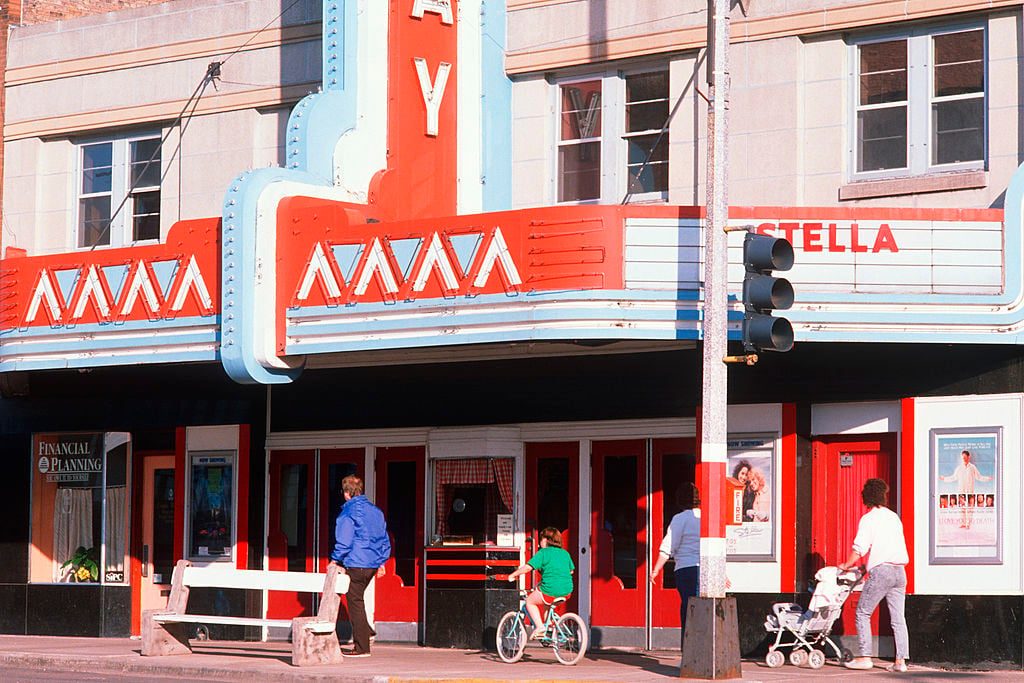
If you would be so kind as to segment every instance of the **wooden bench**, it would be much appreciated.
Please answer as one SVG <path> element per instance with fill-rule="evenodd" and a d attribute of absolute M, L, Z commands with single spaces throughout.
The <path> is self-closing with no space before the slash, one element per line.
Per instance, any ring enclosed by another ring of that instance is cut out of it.
<path fill-rule="evenodd" d="M 335 630 L 340 603 L 339 595 L 348 592 L 349 576 L 333 563 L 329 564 L 326 573 L 242 570 L 220 565 L 196 567 L 181 559 L 174 568 L 167 608 L 144 611 L 142 617 L 142 656 L 156 656 L 192 653 L 186 630 L 186 624 L 206 623 L 247 626 L 270 626 L 290 628 L 292 636 L 292 665 L 300 666 L 342 662 L 342 654 Z M 308 592 L 321 594 L 317 616 L 279 619 L 194 614 L 186 612 L 189 590 L 194 587 Z"/>

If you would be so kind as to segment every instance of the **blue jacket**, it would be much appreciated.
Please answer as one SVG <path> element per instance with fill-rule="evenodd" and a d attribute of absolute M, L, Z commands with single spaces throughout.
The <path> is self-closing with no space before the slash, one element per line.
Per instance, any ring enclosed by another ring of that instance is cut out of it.
<path fill-rule="evenodd" d="M 343 505 L 336 520 L 335 531 L 336 543 L 330 559 L 346 567 L 365 568 L 377 568 L 383 565 L 390 556 L 391 548 L 382 511 L 370 502 L 363 494 L 352 498 Z"/>

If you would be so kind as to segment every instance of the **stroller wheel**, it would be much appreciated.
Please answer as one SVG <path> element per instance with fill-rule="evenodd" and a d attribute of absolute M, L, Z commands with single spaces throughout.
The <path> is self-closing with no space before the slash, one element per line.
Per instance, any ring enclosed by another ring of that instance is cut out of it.
<path fill-rule="evenodd" d="M 771 668 L 777 668 L 782 666 L 785 661 L 785 657 L 782 652 L 775 650 L 770 650 L 765 657 L 766 664 Z"/>
<path fill-rule="evenodd" d="M 789 656 L 789 660 L 792 665 L 800 667 L 806 663 L 808 659 L 808 651 L 801 649 L 793 649 Z"/>
<path fill-rule="evenodd" d="M 807 665 L 813 669 L 819 669 L 824 665 L 826 658 L 825 654 L 822 650 L 816 649 L 812 649 L 807 656 Z"/>

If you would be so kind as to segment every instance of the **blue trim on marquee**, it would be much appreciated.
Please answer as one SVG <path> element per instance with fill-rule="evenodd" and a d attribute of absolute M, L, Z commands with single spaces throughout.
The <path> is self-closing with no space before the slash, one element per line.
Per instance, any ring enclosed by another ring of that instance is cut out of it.
<path fill-rule="evenodd" d="M 239 175 L 226 194 L 223 207 L 221 303 L 222 309 L 221 360 L 228 375 L 238 382 L 272 384 L 292 382 L 302 369 L 268 369 L 257 361 L 255 350 L 256 304 L 252 283 L 256 282 L 256 228 L 258 199 L 271 184 L 288 181 L 322 187 L 333 187 L 334 154 L 338 141 L 345 132 L 355 127 L 357 95 L 357 0 L 323 0 L 322 91 L 308 96 L 298 103 L 289 117 L 286 136 L 286 168 L 263 169 Z"/>
<path fill-rule="evenodd" d="M 72 267 L 51 271 L 56 279 L 60 295 L 63 299 L 65 306 L 69 304 L 72 297 L 77 286 L 82 269 L 78 267 Z"/>
<path fill-rule="evenodd" d="M 56 368 L 124 365 L 126 358 L 135 358 L 135 354 L 119 354 L 112 357 L 55 358 L 37 359 L 38 354 L 94 353 L 103 351 L 141 349 L 137 362 L 158 363 L 217 360 L 218 320 L 215 316 L 200 317 L 192 316 L 186 318 L 82 324 L 71 327 L 36 327 L 14 330 L 4 335 L 5 357 L 0 360 L 0 371 L 52 369 Z M 181 344 L 196 345 L 208 344 L 208 349 L 160 352 L 158 348 Z M 147 332 L 142 342 L 139 337 L 120 339 L 115 337 L 124 332 Z M 23 354 L 19 342 L 27 342 Z M 55 341 L 45 342 L 46 337 L 52 337 Z M 90 335 L 91 339 L 83 339 L 82 335 Z"/>
<path fill-rule="evenodd" d="M 433 299 L 399 304 L 405 312 L 415 316 L 393 320 L 376 318 L 378 313 L 394 313 L 396 304 L 368 303 L 351 306 L 315 306 L 289 310 L 289 352 L 301 354 L 483 343 L 539 340 L 602 339 L 692 340 L 701 338 L 702 311 L 695 307 L 699 297 L 692 291 L 648 290 L 572 290 L 555 292 L 535 292 L 512 295 L 495 294 L 449 299 Z M 674 324 L 671 329 L 595 326 L 594 320 Z M 742 310 L 731 309 L 728 316 L 733 328 L 729 334 L 738 339 Z M 543 323 L 548 321 L 579 322 L 578 326 L 564 325 L 554 329 L 530 327 L 529 323 Z M 439 325 L 435 313 L 442 309 L 451 310 L 454 305 L 455 315 L 445 318 L 445 325 Z M 346 335 L 371 337 L 352 341 L 338 340 Z M 644 304 L 677 304 L 672 307 L 652 307 Z M 404 331 L 424 330 L 418 334 L 400 335 Z M 495 332 L 494 328 L 503 326 L 514 328 Z M 546 308 L 550 304 L 560 305 L 557 310 Z M 473 331 L 483 325 L 488 331 Z M 330 341 L 318 341 L 322 337 L 332 337 Z M 616 308 L 616 303 L 625 303 L 626 307 Z M 478 306 L 488 312 L 474 312 Z M 423 328 L 437 328 L 436 333 Z M 440 327 L 451 328 L 442 333 Z"/>
<path fill-rule="evenodd" d="M 504 70 L 506 25 L 506 0 L 482 0 L 481 33 L 481 77 L 482 111 L 480 148 L 483 180 L 482 211 L 487 212 L 507 210 L 512 206 L 512 185 L 511 162 L 512 138 L 512 85 Z"/>
<path fill-rule="evenodd" d="M 134 358 L 133 356 L 120 355 L 116 356 L 96 356 L 80 358 L 65 358 L 57 362 L 50 360 L 0 360 L 0 372 L 14 371 L 47 370 L 67 368 L 87 368 L 125 365 L 126 358 Z M 177 363 L 217 361 L 217 351 L 212 349 L 208 351 L 201 351 L 179 352 L 163 354 L 148 352 L 136 359 L 138 363 Z"/>
<path fill-rule="evenodd" d="M 374 341 L 340 342 L 334 340 L 321 344 L 316 343 L 302 344 L 299 352 L 311 354 L 356 351 L 364 351 L 372 349 L 392 349 L 449 346 L 486 343 L 505 343 L 531 341 L 563 341 L 577 339 L 597 339 L 618 341 L 627 340 L 684 341 L 700 339 L 700 328 L 692 330 L 680 329 L 658 333 L 650 332 L 641 338 L 626 328 L 617 329 L 580 327 L 576 328 L 542 329 L 532 328 L 526 336 L 517 330 L 502 334 L 487 333 L 483 334 L 462 333 L 438 335 L 434 337 L 417 336 L 389 339 L 386 346 Z"/>

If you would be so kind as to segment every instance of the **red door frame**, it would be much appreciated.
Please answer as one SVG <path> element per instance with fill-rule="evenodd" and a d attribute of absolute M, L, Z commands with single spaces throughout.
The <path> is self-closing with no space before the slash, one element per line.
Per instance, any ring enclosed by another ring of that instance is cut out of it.
<path fill-rule="evenodd" d="M 414 550 L 415 564 L 414 583 L 408 586 L 396 572 L 394 556 L 385 563 L 385 575 L 377 580 L 375 591 L 375 620 L 390 622 L 420 622 L 422 613 L 421 594 L 420 588 L 423 580 L 424 516 L 424 501 L 426 450 L 424 446 L 406 446 L 402 447 L 377 447 L 375 458 L 376 491 L 375 502 L 383 510 L 388 511 L 388 495 L 387 486 L 388 478 L 387 465 L 394 462 L 414 462 L 416 466 L 415 501 L 406 503 L 414 506 L 416 512 L 415 519 Z"/>
<path fill-rule="evenodd" d="M 274 450 L 269 454 L 269 482 L 267 542 L 268 566 L 269 570 L 288 571 L 286 538 L 280 528 L 281 490 L 281 468 L 288 465 L 307 465 L 306 486 L 307 497 L 315 491 L 315 449 L 299 450 Z M 271 590 L 268 594 L 267 609 L 268 618 L 290 618 L 310 613 L 312 608 L 311 595 Z M 307 501 L 305 545 L 310 551 L 314 551 L 314 519 L 312 501 Z M 313 554 L 307 551 L 303 571 L 315 571 Z"/>
<path fill-rule="evenodd" d="M 539 535 L 537 507 L 539 503 L 538 478 L 539 462 L 544 459 L 567 459 L 569 471 L 569 489 L 566 493 L 568 508 L 568 528 L 563 530 L 563 548 L 569 552 L 577 569 L 574 578 L 574 591 L 565 609 L 574 612 L 578 611 L 579 577 L 581 573 L 579 554 L 579 441 L 567 442 L 529 442 L 524 444 L 525 462 L 525 529 L 526 543 L 524 558 L 528 561 L 539 547 Z M 527 583 L 534 581 L 532 575 Z"/>
<path fill-rule="evenodd" d="M 884 474 L 890 487 L 889 504 L 898 513 L 899 491 L 897 437 L 895 433 L 877 434 L 825 435 L 815 437 L 813 444 L 813 463 L 812 552 L 822 558 L 819 565 L 833 565 L 847 558 L 851 549 L 848 543 L 839 538 L 834 525 L 844 517 L 835 509 L 836 505 L 848 506 L 846 511 L 856 510 L 856 514 L 846 516 L 850 524 L 855 524 L 867 510 L 860 498 L 861 482 L 845 490 L 840 490 L 838 471 L 841 453 L 885 453 L 888 458 L 888 471 Z M 841 619 L 842 633 L 855 633 L 854 612 L 860 592 L 855 592 L 846 603 Z M 885 609 L 884 603 L 872 616 L 872 631 L 881 635 L 892 635 L 888 618 L 881 619 L 880 615 Z M 866 474 L 881 474 L 873 471 Z"/>
<path fill-rule="evenodd" d="M 592 441 L 592 451 L 591 572 L 591 624 L 597 626 L 615 626 L 642 627 L 646 622 L 646 557 L 648 552 L 646 459 L 647 439 L 615 441 Z M 603 516 L 605 473 L 605 457 L 635 456 L 637 461 L 636 508 L 637 546 L 636 588 L 626 589 L 623 583 L 614 573 L 614 559 L 611 533 L 605 529 Z"/>
<path fill-rule="evenodd" d="M 365 458 L 365 447 L 345 449 L 272 450 L 268 457 L 269 482 L 267 543 L 269 569 L 287 571 L 287 556 L 279 533 L 280 487 L 280 468 L 284 465 L 307 464 L 306 490 L 309 497 L 306 512 L 306 546 L 308 550 L 303 570 L 308 572 L 325 571 L 334 542 L 334 526 L 337 510 L 330 510 L 327 472 L 330 465 L 347 462 L 355 465 L 357 476 L 363 477 Z M 311 614 L 313 608 L 312 595 L 272 590 L 268 595 L 267 608 L 268 617 L 285 619 Z M 320 548 L 315 545 L 315 529 L 319 518 Z"/>

